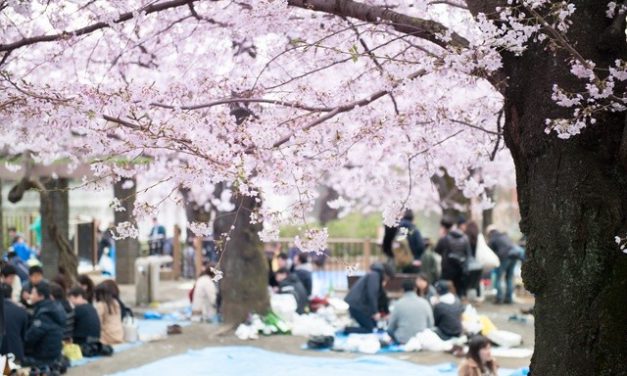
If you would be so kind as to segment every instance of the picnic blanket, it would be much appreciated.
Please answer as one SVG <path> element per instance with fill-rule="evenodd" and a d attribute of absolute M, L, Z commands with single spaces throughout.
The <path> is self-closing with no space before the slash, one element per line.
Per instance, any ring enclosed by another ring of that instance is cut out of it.
<path fill-rule="evenodd" d="M 237 376 L 244 375 L 267 376 L 274 376 L 281 374 L 305 376 L 331 376 L 335 375 L 348 376 L 361 376 L 369 374 L 393 374 L 397 376 L 457 376 L 457 365 L 453 363 L 447 363 L 436 365 L 420 365 L 384 356 L 368 356 L 349 359 L 341 359 L 315 356 L 298 356 L 272 352 L 249 346 L 230 346 L 228 347 L 211 347 L 199 350 L 191 350 L 183 354 L 166 358 L 143 366 L 114 374 L 114 376 L 140 376 L 152 374 L 174 374 L 197 375 L 218 374 L 222 376 Z M 501 369 L 498 376 L 525 375 L 524 370 Z"/>

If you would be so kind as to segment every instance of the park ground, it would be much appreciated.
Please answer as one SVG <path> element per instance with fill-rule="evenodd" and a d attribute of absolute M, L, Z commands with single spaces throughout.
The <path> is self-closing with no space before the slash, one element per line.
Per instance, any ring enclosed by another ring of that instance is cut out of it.
<path fill-rule="evenodd" d="M 298 336 L 271 336 L 247 341 L 241 340 L 235 337 L 233 328 L 225 325 L 192 323 L 189 327 L 184 325 L 182 334 L 172 335 L 165 339 L 144 344 L 138 347 L 115 354 L 110 358 L 104 358 L 88 364 L 69 369 L 68 376 L 104 375 L 131 369 L 194 349 L 201 349 L 207 347 L 232 346 L 253 346 L 266 350 L 280 353 L 304 356 L 344 358 L 352 358 L 362 356 L 361 354 L 336 352 L 320 352 L 301 349 L 307 338 Z M 479 313 L 486 314 L 498 328 L 520 334 L 523 338 L 523 348 L 534 348 L 534 328 L 532 322 L 523 323 L 508 320 L 511 315 L 520 313 L 521 308 L 530 308 L 533 304 L 533 299 L 529 297 L 521 297 L 517 303 L 512 305 L 495 305 L 488 301 L 475 305 Z M 151 309 L 167 313 L 184 304 L 191 282 L 162 281 L 160 289 L 161 304 L 153 307 L 135 307 L 138 313 Z M 415 352 L 413 353 L 398 353 L 376 356 L 388 356 L 414 363 L 428 365 L 454 362 L 458 364 L 461 360 L 447 353 L 425 352 Z M 528 366 L 531 358 L 497 358 L 498 363 L 505 368 L 519 368 Z M 123 299 L 131 304 L 135 302 L 133 285 L 123 285 L 121 289 Z M 184 365 L 181 365 L 182 374 L 184 374 Z"/>

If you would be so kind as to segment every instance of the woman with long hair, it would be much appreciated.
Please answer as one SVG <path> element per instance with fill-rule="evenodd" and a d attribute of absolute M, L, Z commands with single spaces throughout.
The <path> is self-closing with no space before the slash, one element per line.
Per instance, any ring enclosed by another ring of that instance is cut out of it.
<path fill-rule="evenodd" d="M 110 345 L 115 344 L 122 343 L 124 338 L 123 326 L 121 316 L 121 308 L 107 284 L 101 283 L 94 289 L 95 305 L 101 324 L 101 336 L 100 341 L 104 344 Z"/>
<path fill-rule="evenodd" d="M 432 298 L 437 295 L 435 288 L 430 283 L 429 279 L 427 275 L 423 273 L 419 273 L 416 278 L 415 282 L 416 286 L 417 295 L 427 300 L 431 305 Z"/>
<path fill-rule="evenodd" d="M 491 345 L 489 339 L 479 335 L 472 338 L 469 342 L 469 348 L 467 357 L 460 366 L 458 374 L 460 376 L 497 376 L 497 365 L 491 354 Z"/>
<path fill-rule="evenodd" d="M 133 317 L 134 315 L 131 309 L 126 306 L 123 302 L 120 297 L 120 291 L 119 287 L 115 281 L 110 279 L 107 279 L 100 283 L 107 287 L 111 293 L 114 299 L 116 300 L 120 307 L 120 313 L 122 321 L 125 317 L 129 316 Z"/>
<path fill-rule="evenodd" d="M 211 266 L 207 265 L 195 283 L 192 296 L 192 312 L 201 314 L 201 320 L 203 321 L 210 322 L 214 320 L 214 317 L 217 311 L 216 306 L 218 291 L 214 280 L 215 274 Z"/>
<path fill-rule="evenodd" d="M 91 304 L 93 304 L 94 292 L 95 285 L 93 281 L 88 275 L 83 274 L 78 276 L 78 282 L 80 286 L 84 290 L 86 295 L 85 297 L 87 301 Z"/>

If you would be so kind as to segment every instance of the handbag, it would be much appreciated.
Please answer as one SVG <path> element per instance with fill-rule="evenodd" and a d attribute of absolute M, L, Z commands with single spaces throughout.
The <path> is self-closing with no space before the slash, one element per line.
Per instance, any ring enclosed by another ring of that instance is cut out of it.
<path fill-rule="evenodd" d="M 123 325 L 124 339 L 125 342 L 135 342 L 139 340 L 138 333 L 138 326 L 137 322 L 133 316 L 126 316 L 123 321 Z"/>

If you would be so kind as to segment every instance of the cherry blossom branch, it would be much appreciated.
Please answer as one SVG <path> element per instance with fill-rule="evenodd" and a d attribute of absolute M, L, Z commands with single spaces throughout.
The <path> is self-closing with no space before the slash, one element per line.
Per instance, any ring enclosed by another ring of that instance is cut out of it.
<path fill-rule="evenodd" d="M 264 103 L 299 109 L 312 112 L 330 112 L 334 110 L 334 108 L 324 107 L 315 107 L 293 102 L 289 102 L 262 98 L 243 98 L 240 97 L 236 98 L 227 98 L 202 104 L 185 106 L 176 106 L 159 103 L 150 103 L 151 106 L 174 110 L 176 109 L 185 110 L 197 110 L 221 105 L 237 103 Z"/>
<path fill-rule="evenodd" d="M 51 42 L 65 39 L 77 36 L 86 35 L 101 29 L 110 28 L 112 24 L 118 24 L 133 19 L 137 14 L 142 13 L 148 14 L 160 12 L 165 10 L 179 7 L 194 3 L 199 0 L 171 0 L 160 3 L 152 3 L 135 11 L 124 13 L 110 23 L 104 22 L 100 22 L 71 31 L 66 31 L 56 34 L 41 35 L 32 37 L 24 38 L 18 41 L 12 43 L 0 44 L 0 52 L 9 52 L 26 46 L 43 42 Z"/>
<path fill-rule="evenodd" d="M 351 0 L 338 1 L 334 0 L 288 0 L 288 5 L 292 6 L 336 15 L 342 17 L 353 18 L 369 22 L 373 24 L 388 24 L 398 31 L 418 37 L 431 42 L 443 48 L 454 47 L 463 49 L 468 48 L 470 44 L 468 40 L 450 30 L 443 25 L 437 22 L 409 16 L 390 10 L 384 7 L 370 5 L 361 3 Z M 450 37 L 450 42 L 445 42 L 441 37 L 446 35 Z"/>

